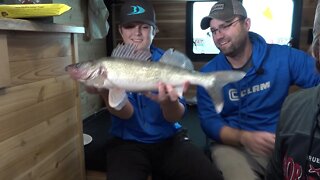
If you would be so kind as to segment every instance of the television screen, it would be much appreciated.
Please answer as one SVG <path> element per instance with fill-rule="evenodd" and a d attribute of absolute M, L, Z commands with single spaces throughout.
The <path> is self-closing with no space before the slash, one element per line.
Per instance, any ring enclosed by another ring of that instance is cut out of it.
<path fill-rule="evenodd" d="M 210 11 L 211 7 L 217 2 L 194 2 L 193 7 L 193 12 L 194 16 L 192 17 L 193 41 L 192 52 L 195 54 L 217 54 L 219 53 L 219 49 L 215 46 L 211 36 L 210 29 L 210 28 L 203 30 L 200 28 L 200 23 L 203 17 L 207 16 Z"/>
<path fill-rule="evenodd" d="M 299 41 L 302 0 L 242 0 L 243 5 L 247 11 L 248 18 L 251 18 L 251 26 L 250 30 L 259 34 L 269 43 L 274 43 L 284 45 L 289 45 L 298 48 Z M 207 16 L 209 14 L 211 7 L 218 1 L 187 1 L 187 25 L 186 50 L 188 55 L 191 59 L 208 60 L 214 57 L 219 51 L 214 44 L 211 36 L 210 29 L 202 30 L 200 27 L 200 23 L 203 17 Z"/>
<path fill-rule="evenodd" d="M 250 31 L 256 32 L 262 36 L 263 36 L 267 43 L 273 43 L 277 44 L 286 45 L 291 41 L 292 35 L 293 11 L 293 7 L 294 5 L 292 0 L 243 0 L 243 5 L 247 11 L 247 15 L 251 20 L 251 26 Z"/>

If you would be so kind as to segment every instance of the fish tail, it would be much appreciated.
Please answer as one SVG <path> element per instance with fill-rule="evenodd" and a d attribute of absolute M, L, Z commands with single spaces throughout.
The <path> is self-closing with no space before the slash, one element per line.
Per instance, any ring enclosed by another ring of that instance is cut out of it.
<path fill-rule="evenodd" d="M 222 92 L 222 88 L 227 84 L 233 82 L 239 81 L 241 79 L 245 76 L 245 73 L 241 71 L 218 71 L 220 72 L 216 72 L 209 74 L 208 73 L 209 79 L 209 83 L 208 80 L 205 86 L 204 84 L 204 87 L 212 99 L 217 113 L 220 113 L 222 110 L 224 105 L 224 101 Z"/>

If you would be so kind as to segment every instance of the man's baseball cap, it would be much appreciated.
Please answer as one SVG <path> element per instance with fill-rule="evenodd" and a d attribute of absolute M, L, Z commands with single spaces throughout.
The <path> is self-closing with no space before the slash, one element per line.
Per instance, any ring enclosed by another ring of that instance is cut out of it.
<path fill-rule="evenodd" d="M 125 0 L 124 4 L 121 6 L 120 19 L 120 25 L 124 25 L 130 23 L 136 22 L 140 22 L 148 24 L 154 27 L 156 27 L 156 21 L 155 12 L 153 7 L 151 3 L 146 0 Z"/>
<path fill-rule="evenodd" d="M 229 21 L 233 19 L 236 15 L 242 16 L 246 18 L 247 16 L 246 10 L 245 9 L 242 4 L 239 0 L 220 0 L 220 1 L 213 5 L 208 16 L 204 17 L 201 21 L 201 29 L 205 30 L 206 29 L 209 27 L 210 27 L 210 23 L 211 19 L 216 19 L 224 21 Z"/>

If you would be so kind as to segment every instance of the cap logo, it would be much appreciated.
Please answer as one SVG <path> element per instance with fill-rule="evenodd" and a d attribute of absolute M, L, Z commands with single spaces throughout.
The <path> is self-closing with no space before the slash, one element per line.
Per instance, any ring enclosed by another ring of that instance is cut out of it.
<path fill-rule="evenodd" d="M 224 9 L 224 4 L 217 4 L 212 8 L 211 12 L 222 10 Z"/>
<path fill-rule="evenodd" d="M 145 11 L 146 10 L 142 7 L 138 5 L 134 5 L 136 6 L 131 6 L 132 8 L 132 12 L 128 13 L 128 15 L 132 15 L 143 14 Z"/>

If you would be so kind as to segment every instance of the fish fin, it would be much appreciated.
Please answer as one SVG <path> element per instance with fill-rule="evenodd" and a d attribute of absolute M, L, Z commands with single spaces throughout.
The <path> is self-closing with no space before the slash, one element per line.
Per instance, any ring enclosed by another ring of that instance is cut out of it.
<path fill-rule="evenodd" d="M 126 59 L 135 60 L 146 61 L 150 59 L 151 58 L 151 54 L 150 51 L 146 50 L 136 50 L 137 46 L 137 45 L 132 44 L 128 44 L 120 43 L 122 44 L 118 44 L 116 48 L 112 51 L 111 57 L 121 58 Z"/>
<path fill-rule="evenodd" d="M 233 82 L 239 81 L 240 80 L 245 76 L 245 72 L 239 71 L 218 71 L 220 72 L 216 72 L 209 74 L 208 75 L 212 77 L 213 81 L 210 85 L 205 87 L 205 88 L 212 99 L 215 107 L 216 112 L 219 113 L 222 111 L 224 105 L 224 101 L 222 92 L 222 88 L 227 84 Z"/>
<path fill-rule="evenodd" d="M 119 107 L 124 101 L 127 97 L 127 95 L 125 91 L 125 90 L 118 88 L 112 88 L 110 89 L 109 90 L 109 97 L 108 95 L 109 103 L 110 107 L 114 108 L 118 110 L 119 110 L 123 107 Z"/>
<path fill-rule="evenodd" d="M 175 89 L 179 97 L 182 98 L 183 97 L 184 87 L 185 86 L 176 86 Z"/>
<path fill-rule="evenodd" d="M 190 70 L 194 70 L 194 67 L 190 59 L 184 54 L 178 51 L 173 49 L 174 48 L 171 48 L 166 51 L 165 52 L 159 61 L 160 62 L 171 65 L 180 67 L 186 69 Z"/>
<path fill-rule="evenodd" d="M 107 88 L 113 85 L 112 84 L 108 79 L 107 77 L 107 73 L 104 72 L 106 71 L 101 71 L 99 75 L 100 76 L 97 76 L 93 79 L 81 81 L 88 86 L 93 86 L 97 88 Z"/>

